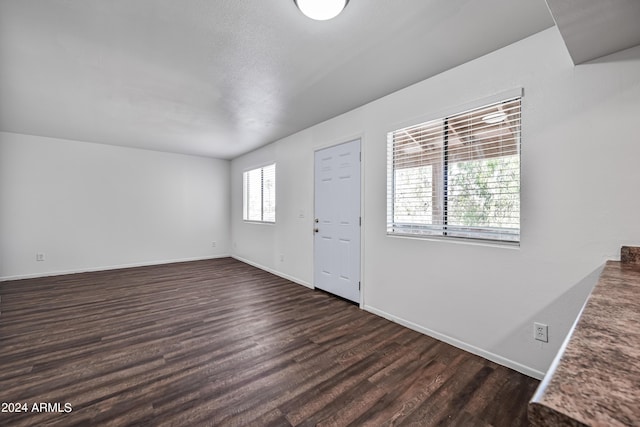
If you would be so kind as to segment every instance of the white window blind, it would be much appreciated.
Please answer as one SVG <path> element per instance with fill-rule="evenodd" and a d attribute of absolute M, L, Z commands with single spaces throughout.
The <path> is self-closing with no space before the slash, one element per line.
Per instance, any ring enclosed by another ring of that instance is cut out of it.
<path fill-rule="evenodd" d="M 387 233 L 392 234 L 419 236 L 437 236 L 520 242 L 520 162 L 521 98 L 516 97 L 435 120 L 388 132 L 387 223 Z"/>
<path fill-rule="evenodd" d="M 275 164 L 266 166 L 243 172 L 243 219 L 246 221 L 275 222 L 275 211 L 276 201 Z"/>

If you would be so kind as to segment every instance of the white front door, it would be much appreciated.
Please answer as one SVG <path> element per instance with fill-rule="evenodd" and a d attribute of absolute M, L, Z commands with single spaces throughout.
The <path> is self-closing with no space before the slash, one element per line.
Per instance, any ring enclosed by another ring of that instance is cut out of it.
<path fill-rule="evenodd" d="M 318 288 L 355 302 L 360 303 L 360 139 L 321 150 L 315 151 L 315 194 L 314 285 Z"/>

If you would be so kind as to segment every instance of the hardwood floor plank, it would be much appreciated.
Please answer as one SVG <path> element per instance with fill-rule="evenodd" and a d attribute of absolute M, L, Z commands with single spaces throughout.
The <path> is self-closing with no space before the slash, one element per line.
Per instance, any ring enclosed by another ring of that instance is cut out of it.
<path fill-rule="evenodd" d="M 475 364 L 464 364 L 462 368 L 469 367 L 468 374 L 466 369 L 459 369 L 453 377 L 448 381 L 424 403 L 407 419 L 407 423 L 412 424 L 419 422 L 425 421 L 436 426 L 443 426 L 450 425 L 455 417 L 466 409 L 466 404 L 470 398 L 478 389 L 486 379 L 493 369 L 487 366 L 483 367 Z"/>
<path fill-rule="evenodd" d="M 420 403 L 426 400 L 432 392 L 441 386 L 444 380 L 442 375 L 448 367 L 432 359 L 422 365 L 410 375 L 406 375 L 393 386 L 384 386 L 386 394 L 373 405 L 366 414 L 362 415 L 349 425 L 356 426 L 386 426 L 395 425 L 399 423 L 418 407 Z"/>
<path fill-rule="evenodd" d="M 261 426 L 371 426 L 398 425 L 525 426 L 527 402 L 538 381 L 376 316 L 326 293 L 314 291 L 229 258 L 4 282 L 0 283 L 0 402 L 71 403 L 71 413 L 50 412 L 0 413 L 0 425 L 17 426 L 47 425 L 72 426 L 170 425 Z"/>
<path fill-rule="evenodd" d="M 321 420 L 323 411 L 335 411 L 335 403 L 341 404 L 351 394 L 351 389 L 360 382 L 365 380 L 374 372 L 378 370 L 399 354 L 402 350 L 396 343 L 390 343 L 384 354 L 371 354 L 366 358 L 359 360 L 304 394 L 279 407 L 293 425 L 298 425 L 308 419 L 314 419 Z"/>

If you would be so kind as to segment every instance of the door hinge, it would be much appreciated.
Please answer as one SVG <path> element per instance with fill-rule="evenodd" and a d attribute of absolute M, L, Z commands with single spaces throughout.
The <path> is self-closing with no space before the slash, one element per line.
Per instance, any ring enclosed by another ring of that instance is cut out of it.
<path fill-rule="evenodd" d="M 363 153 L 359 152 L 359 159 L 360 163 L 362 159 L 362 154 Z"/>
<path fill-rule="evenodd" d="M 361 283 L 359 280 L 359 290 L 361 290 Z"/>
<path fill-rule="evenodd" d="M 359 226 L 363 225 L 362 224 L 362 220 L 360 215 L 359 220 Z"/>

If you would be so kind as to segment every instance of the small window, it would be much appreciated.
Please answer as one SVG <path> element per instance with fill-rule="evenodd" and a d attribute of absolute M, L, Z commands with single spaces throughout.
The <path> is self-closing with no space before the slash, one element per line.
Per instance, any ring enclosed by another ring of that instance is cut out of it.
<path fill-rule="evenodd" d="M 388 134 L 387 232 L 394 235 L 435 236 L 515 242 L 520 241 L 520 131 L 521 97 L 516 97 L 443 118 L 396 130 Z"/>
<path fill-rule="evenodd" d="M 251 221 L 275 223 L 276 190 L 275 173 L 275 164 L 262 167 L 243 172 L 243 219 L 246 221 Z"/>

